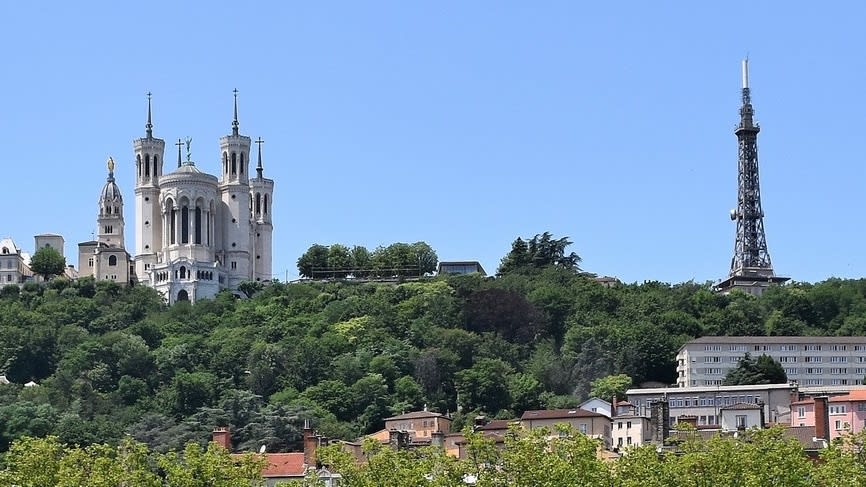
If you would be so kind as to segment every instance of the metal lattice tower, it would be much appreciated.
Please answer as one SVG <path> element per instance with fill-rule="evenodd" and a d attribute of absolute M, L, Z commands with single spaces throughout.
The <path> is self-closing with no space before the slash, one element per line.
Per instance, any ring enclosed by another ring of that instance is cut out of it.
<path fill-rule="evenodd" d="M 753 294 L 761 294 L 768 284 L 786 282 L 788 278 L 775 277 L 767 245 L 763 222 L 764 216 L 761 205 L 758 158 L 757 153 L 757 138 L 760 128 L 754 121 L 754 112 L 751 102 L 748 73 L 748 59 L 742 62 L 742 104 L 740 110 L 740 122 L 735 131 L 738 141 L 738 196 L 736 209 L 732 210 L 730 216 L 736 223 L 735 247 L 728 278 L 718 285 L 720 290 L 729 291 L 735 287 L 745 288 Z"/>

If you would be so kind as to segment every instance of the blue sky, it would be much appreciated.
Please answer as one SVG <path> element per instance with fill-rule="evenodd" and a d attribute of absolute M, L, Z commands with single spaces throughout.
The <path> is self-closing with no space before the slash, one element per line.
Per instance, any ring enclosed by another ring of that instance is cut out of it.
<path fill-rule="evenodd" d="M 91 238 L 108 155 L 117 161 L 116 175 L 126 200 L 127 248 L 133 247 L 133 139 L 144 135 L 146 92 L 153 92 L 155 134 L 166 140 L 168 162 L 177 138 L 193 137 L 192 156 L 202 170 L 219 171 L 218 137 L 230 132 L 232 89 L 239 89 L 241 133 L 264 138 L 264 173 L 275 180 L 274 275 L 296 277 L 296 259 L 313 243 L 375 246 L 423 240 L 434 246 L 441 260 L 478 260 L 492 273 L 515 237 L 547 232 L 571 238 L 586 270 L 632 282 L 650 279 L 670 282 L 718 280 L 727 274 L 734 243 L 734 226 L 727 214 L 735 205 L 737 147 L 733 129 L 738 120 L 741 58 L 749 54 L 755 115 L 762 127 L 758 143 L 767 240 L 776 272 L 804 282 L 865 275 L 863 210 L 866 61 L 862 26 L 866 4 L 854 1 L 819 7 L 816 2 L 436 2 L 4 2 L 3 75 L 0 79 L 0 142 L 3 148 L 0 236 L 11 236 L 28 251 L 36 233 L 61 233 L 66 239 L 67 261 L 77 262 L 77 243 Z"/>

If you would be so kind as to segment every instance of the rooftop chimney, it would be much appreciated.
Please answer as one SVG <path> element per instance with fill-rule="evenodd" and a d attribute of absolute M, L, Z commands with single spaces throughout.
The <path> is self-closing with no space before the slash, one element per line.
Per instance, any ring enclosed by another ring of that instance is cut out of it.
<path fill-rule="evenodd" d="M 316 467 L 316 451 L 318 444 L 318 440 L 312 427 L 309 419 L 304 420 L 303 437 L 303 442 L 304 464 L 309 467 Z"/>
<path fill-rule="evenodd" d="M 229 430 L 227 427 L 218 427 L 213 430 L 212 437 L 212 441 L 230 452 L 231 452 L 231 438 Z"/>
<path fill-rule="evenodd" d="M 828 396 L 818 396 L 814 398 L 815 433 L 817 438 L 829 441 L 830 439 L 830 431 L 828 411 Z"/>

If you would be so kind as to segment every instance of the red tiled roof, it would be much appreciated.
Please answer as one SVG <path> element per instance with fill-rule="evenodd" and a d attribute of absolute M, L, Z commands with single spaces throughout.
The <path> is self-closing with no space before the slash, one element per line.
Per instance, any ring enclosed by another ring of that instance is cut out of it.
<path fill-rule="evenodd" d="M 304 454 L 301 451 L 292 453 L 268 453 L 264 454 L 268 464 L 263 468 L 262 473 L 263 477 L 267 478 L 282 477 L 302 477 L 305 475 Z M 243 454 L 233 454 L 232 456 L 237 458 L 245 456 Z"/>
<path fill-rule="evenodd" d="M 598 413 L 576 408 L 576 409 L 543 410 L 525 411 L 520 420 L 562 419 L 565 419 L 577 417 L 597 417 L 608 418 L 605 415 Z"/>
<path fill-rule="evenodd" d="M 858 389 L 856 390 L 851 390 L 848 394 L 837 396 L 832 396 L 829 398 L 829 402 L 838 402 L 861 401 L 866 401 L 866 389 Z"/>

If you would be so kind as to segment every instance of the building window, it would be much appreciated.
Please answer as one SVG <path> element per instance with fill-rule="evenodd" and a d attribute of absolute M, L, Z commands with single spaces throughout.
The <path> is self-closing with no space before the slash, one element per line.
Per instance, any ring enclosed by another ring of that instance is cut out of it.
<path fill-rule="evenodd" d="M 231 269 L 236 270 L 237 268 L 237 263 L 236 261 L 232 261 L 231 264 Z"/>
<path fill-rule="evenodd" d="M 181 208 L 181 243 L 185 244 L 189 243 L 189 209 L 186 205 Z"/>
<path fill-rule="evenodd" d="M 266 214 L 268 213 L 268 194 L 265 194 L 263 200 L 263 213 Z"/>
<path fill-rule="evenodd" d="M 237 154 L 233 152 L 231 155 L 231 174 L 234 175 L 237 173 L 236 155 Z"/>
<path fill-rule="evenodd" d="M 195 237 L 195 244 L 202 244 L 202 212 L 200 207 L 196 207 L 195 212 L 195 229 L 194 227 L 195 234 L 194 239 Z"/>
<path fill-rule="evenodd" d="M 742 428 L 746 428 L 747 424 L 747 416 L 745 415 L 737 415 L 736 418 L 736 425 L 738 429 Z"/>
<path fill-rule="evenodd" d="M 9 282 L 13 281 L 12 280 L 12 275 L 10 274 L 9 273 L 6 277 L 6 281 Z"/>
<path fill-rule="evenodd" d="M 176 209 L 172 207 L 170 214 L 170 244 L 176 244 Z"/>
<path fill-rule="evenodd" d="M 617 423 L 617 429 L 622 429 L 623 425 L 623 424 L 621 421 Z"/>
<path fill-rule="evenodd" d="M 627 445 L 631 445 L 632 443 L 632 439 L 630 436 L 626 438 L 626 441 Z"/>
<path fill-rule="evenodd" d="M 111 255 L 110 257 L 109 255 L 108 264 L 110 266 L 116 266 L 117 264 L 117 258 L 115 255 Z"/>
<path fill-rule="evenodd" d="M 804 418 L 805 416 L 805 407 L 801 406 L 799 407 L 798 408 L 798 418 Z"/>
<path fill-rule="evenodd" d="M 587 423 L 580 423 L 579 425 L 579 429 L 580 433 L 585 434 L 587 434 L 588 430 L 588 426 Z"/>
<path fill-rule="evenodd" d="M 94 264 L 94 258 L 90 257 L 88 261 L 88 266 L 92 268 Z"/>

